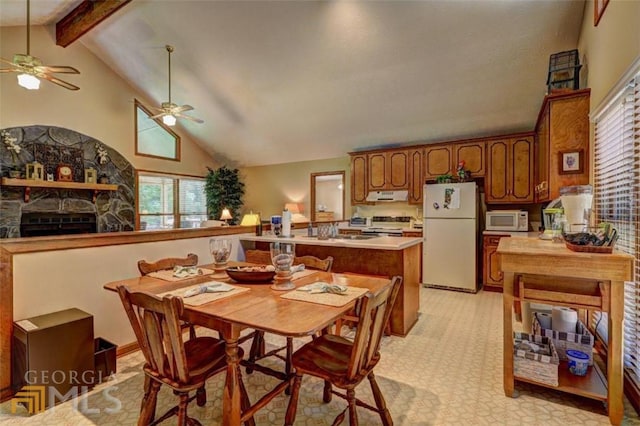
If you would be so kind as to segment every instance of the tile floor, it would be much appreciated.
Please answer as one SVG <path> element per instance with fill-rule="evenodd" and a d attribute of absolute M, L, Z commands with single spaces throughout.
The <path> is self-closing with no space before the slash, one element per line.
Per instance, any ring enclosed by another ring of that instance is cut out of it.
<path fill-rule="evenodd" d="M 388 337 L 383 340 L 382 358 L 376 370 L 377 377 L 396 425 L 609 425 L 602 403 L 534 386 L 516 385 L 521 395 L 513 400 L 504 396 L 502 386 L 502 329 L 501 294 L 480 291 L 477 295 L 430 289 L 421 289 L 421 317 L 407 338 Z M 57 406 L 40 414 L 28 417 L 21 407 L 12 415 L 9 402 L 0 405 L 0 423 L 10 425 L 135 425 L 137 419 L 143 379 L 140 369 L 142 361 L 140 352 L 118 359 L 117 379 L 100 385 L 84 397 Z M 334 418 L 344 407 L 344 402 L 337 397 L 329 404 L 321 403 L 322 382 L 309 378 L 303 378 L 296 425 L 331 425 Z M 220 425 L 223 377 L 211 379 L 207 385 L 208 401 L 203 408 L 190 404 L 188 413 L 205 424 Z M 257 425 L 277 425 L 283 423 L 288 397 L 282 394 L 256 415 Z M 273 385 L 273 379 L 255 373 L 243 376 L 252 399 L 256 399 Z M 157 412 L 174 405 L 175 401 L 173 394 L 165 389 L 161 393 Z M 360 425 L 379 425 L 379 418 L 362 408 L 359 412 Z M 640 418 L 625 400 L 625 425 L 640 425 Z M 356 390 L 365 399 L 370 396 L 369 385 L 364 384 Z M 279 343 L 279 337 L 268 336 L 270 345 Z M 164 424 L 175 424 L 174 418 Z"/>

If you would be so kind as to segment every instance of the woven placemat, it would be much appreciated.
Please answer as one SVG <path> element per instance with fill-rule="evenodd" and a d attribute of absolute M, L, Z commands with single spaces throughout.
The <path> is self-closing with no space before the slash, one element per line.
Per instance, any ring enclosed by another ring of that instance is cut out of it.
<path fill-rule="evenodd" d="M 184 305 L 199 306 L 213 301 L 218 300 L 239 294 L 249 290 L 249 288 L 232 286 L 234 290 L 223 292 L 203 293 L 187 298 L 183 298 Z M 215 281 L 210 281 L 182 288 L 159 294 L 156 296 L 161 297 L 169 295 L 173 295 L 182 297 L 187 291 L 204 285 L 214 284 L 218 282 Z M 226 285 L 230 284 L 224 283 Z"/>
<path fill-rule="evenodd" d="M 148 276 L 161 279 L 166 281 L 175 282 L 183 280 L 192 278 L 203 275 L 209 275 L 214 274 L 214 270 L 203 268 L 199 268 L 200 272 L 201 270 L 203 274 L 191 275 L 184 277 L 173 277 L 173 270 L 163 270 L 155 272 L 149 273 Z"/>
<path fill-rule="evenodd" d="M 347 287 L 347 291 L 343 294 L 323 293 L 310 293 L 306 291 L 295 290 L 281 295 L 280 297 L 287 299 L 338 307 L 343 306 L 365 294 L 368 290 L 366 288 L 352 287 Z"/>

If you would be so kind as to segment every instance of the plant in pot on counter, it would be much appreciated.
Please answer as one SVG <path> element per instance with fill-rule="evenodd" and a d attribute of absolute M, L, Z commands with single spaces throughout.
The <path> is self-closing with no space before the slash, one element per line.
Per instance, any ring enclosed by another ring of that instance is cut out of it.
<path fill-rule="evenodd" d="M 230 210 L 232 217 L 231 224 L 235 224 L 239 221 L 241 209 L 243 205 L 244 188 L 244 184 L 240 179 L 238 169 L 230 169 L 224 166 L 214 170 L 209 168 L 209 172 L 206 177 L 205 191 L 208 215 L 210 219 L 216 220 L 220 218 L 224 207 Z"/>

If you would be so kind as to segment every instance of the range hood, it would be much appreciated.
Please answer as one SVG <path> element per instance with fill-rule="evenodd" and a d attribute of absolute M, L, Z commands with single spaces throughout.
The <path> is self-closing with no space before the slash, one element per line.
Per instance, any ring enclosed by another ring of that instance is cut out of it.
<path fill-rule="evenodd" d="M 395 191 L 372 191 L 368 193 L 366 200 L 368 202 L 393 201 L 408 201 L 408 190 L 397 190 Z"/>

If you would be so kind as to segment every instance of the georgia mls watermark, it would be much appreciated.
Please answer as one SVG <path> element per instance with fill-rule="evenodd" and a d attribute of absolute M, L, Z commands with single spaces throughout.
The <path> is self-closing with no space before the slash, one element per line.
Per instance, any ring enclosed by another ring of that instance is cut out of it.
<path fill-rule="evenodd" d="M 103 381 L 102 372 L 86 371 L 79 373 L 73 370 L 69 371 L 55 370 L 51 372 L 47 371 L 37 371 L 29 370 L 25 373 L 24 380 L 27 384 L 11 399 L 11 413 L 15 415 L 18 405 L 24 406 L 30 414 L 36 414 L 45 410 L 47 400 L 53 411 L 56 403 L 72 400 L 73 409 L 87 415 L 104 413 L 111 414 L 120 412 L 122 405 L 121 400 L 110 394 L 117 390 L 117 386 L 106 387 L 101 392 L 105 406 L 101 407 L 89 407 L 89 398 L 77 398 L 90 392 L 91 388 L 85 383 L 99 383 Z M 64 395 L 54 385 L 71 384 L 71 388 Z M 111 373 L 105 380 L 116 380 L 116 375 Z"/>

